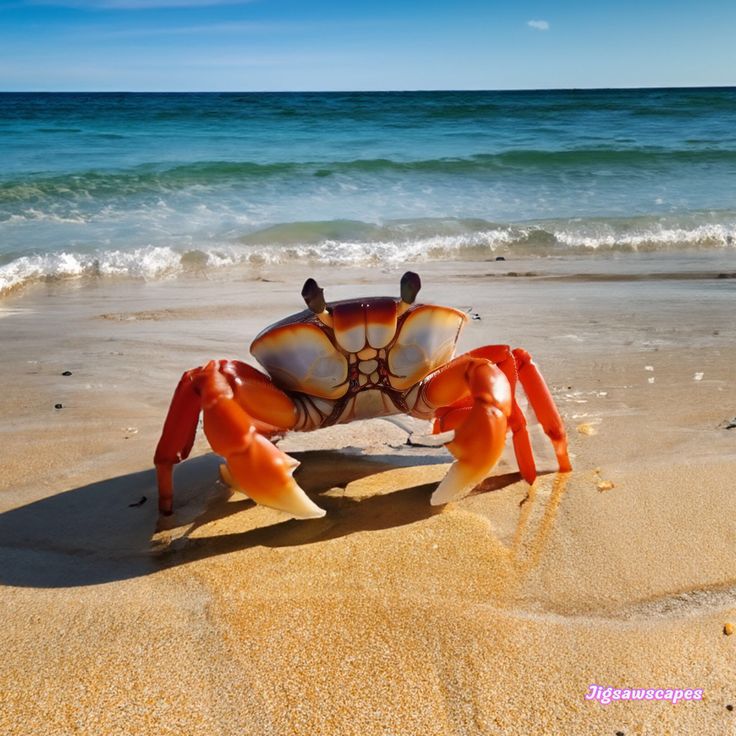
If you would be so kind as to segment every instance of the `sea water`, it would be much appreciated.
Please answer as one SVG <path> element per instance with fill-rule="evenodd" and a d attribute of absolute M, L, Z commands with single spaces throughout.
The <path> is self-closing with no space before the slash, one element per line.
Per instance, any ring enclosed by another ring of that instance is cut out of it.
<path fill-rule="evenodd" d="M 295 260 L 343 264 L 362 264 L 522 255 L 689 249 L 736 249 L 736 88 L 474 92 L 150 94 L 122 93 L 0 94 L 0 294 L 34 279 L 75 277 L 86 274 L 162 278 L 186 271 Z"/>

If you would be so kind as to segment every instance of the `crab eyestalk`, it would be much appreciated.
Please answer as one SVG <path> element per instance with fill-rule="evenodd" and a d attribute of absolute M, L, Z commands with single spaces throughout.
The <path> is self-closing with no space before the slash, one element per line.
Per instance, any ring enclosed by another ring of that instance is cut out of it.
<path fill-rule="evenodd" d="M 300 294 L 304 299 L 307 306 L 312 312 L 318 315 L 324 312 L 326 308 L 326 303 L 324 297 L 324 290 L 318 286 L 317 282 L 313 278 L 309 278 L 305 282 Z"/>
<path fill-rule="evenodd" d="M 408 271 L 402 276 L 400 284 L 401 288 L 401 299 L 405 304 L 410 305 L 415 302 L 417 295 L 421 288 L 421 280 L 418 274 Z"/>

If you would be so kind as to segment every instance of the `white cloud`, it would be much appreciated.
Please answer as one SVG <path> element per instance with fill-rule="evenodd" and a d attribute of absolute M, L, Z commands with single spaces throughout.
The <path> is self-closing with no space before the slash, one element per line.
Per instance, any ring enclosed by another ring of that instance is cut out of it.
<path fill-rule="evenodd" d="M 527 23 L 528 26 L 536 30 L 545 31 L 549 30 L 550 26 L 549 22 L 545 20 L 529 20 Z"/>

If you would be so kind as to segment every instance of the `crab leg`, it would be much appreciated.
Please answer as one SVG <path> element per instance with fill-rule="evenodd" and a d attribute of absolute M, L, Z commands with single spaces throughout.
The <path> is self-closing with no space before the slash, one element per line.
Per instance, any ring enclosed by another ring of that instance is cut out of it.
<path fill-rule="evenodd" d="M 468 354 L 477 357 L 481 357 L 491 361 L 499 367 L 507 377 L 511 388 L 512 406 L 509 418 L 509 426 L 513 433 L 512 439 L 516 458 L 522 476 L 526 482 L 532 485 L 536 479 L 537 473 L 525 416 L 518 404 L 516 397 L 516 387 L 519 379 L 516 361 L 509 345 L 492 345 L 472 350 Z"/>
<path fill-rule="evenodd" d="M 213 450 L 226 459 L 228 474 L 235 484 L 257 503 L 288 512 L 300 518 L 322 517 L 325 512 L 314 504 L 293 479 L 292 474 L 298 463 L 273 445 L 264 435 L 292 427 L 296 420 L 296 410 L 288 396 L 275 387 L 268 378 L 246 364 L 235 361 L 212 361 L 205 366 L 188 371 L 183 375 L 175 392 L 154 458 L 159 486 L 159 510 L 165 514 L 171 514 L 173 498 L 172 466 L 186 458 L 192 448 L 199 412 L 203 412 L 204 432 Z"/>
<path fill-rule="evenodd" d="M 518 347 L 512 351 L 516 363 L 519 379 L 526 393 L 533 410 L 554 448 L 560 472 L 570 472 L 572 468 L 569 460 L 566 434 L 562 420 L 544 379 L 527 351 Z"/>
<path fill-rule="evenodd" d="M 484 346 L 470 351 L 467 355 L 485 358 L 498 366 L 509 380 L 512 396 L 512 408 L 508 423 L 513 433 L 513 443 L 516 457 L 522 476 L 530 485 L 534 483 L 537 474 L 525 417 L 516 399 L 516 386 L 520 380 L 526 392 L 531 406 L 554 447 L 560 472 L 568 472 L 571 468 L 567 452 L 567 442 L 564 425 L 543 377 L 527 352 L 522 349 L 511 350 L 507 345 Z M 454 429 L 462 420 L 464 411 L 469 411 L 472 401 L 471 397 L 465 397 L 449 407 L 437 409 L 434 429 L 439 432 Z"/>
<path fill-rule="evenodd" d="M 503 452 L 508 420 L 512 410 L 512 399 L 509 381 L 501 370 L 488 360 L 466 354 L 454 360 L 428 377 L 423 385 L 422 397 L 427 406 L 440 408 L 442 427 L 455 428 L 455 438 L 446 445 L 456 460 L 432 496 L 431 505 L 440 505 L 462 497 L 487 476 Z M 468 399 L 472 399 L 472 405 L 468 405 Z"/>
<path fill-rule="evenodd" d="M 197 423 L 201 409 L 201 400 L 195 388 L 194 380 L 203 369 L 198 368 L 185 372 L 182 376 L 175 390 L 164 424 L 161 437 L 155 452 L 154 461 L 156 469 L 159 500 L 159 512 L 171 515 L 173 504 L 173 466 L 188 457 L 195 439 Z"/>

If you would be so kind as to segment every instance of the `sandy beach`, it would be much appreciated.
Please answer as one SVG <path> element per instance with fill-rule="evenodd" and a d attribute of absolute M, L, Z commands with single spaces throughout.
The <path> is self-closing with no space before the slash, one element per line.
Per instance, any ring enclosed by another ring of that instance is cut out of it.
<path fill-rule="evenodd" d="M 460 339 L 459 350 L 503 342 L 529 349 L 546 377 L 567 427 L 574 472 L 557 475 L 551 448 L 534 418 L 529 417 L 541 474 L 531 489 L 520 479 L 510 446 L 490 478 L 462 501 L 432 508 L 428 499 L 451 462 L 445 449 L 406 444 L 412 427 L 376 420 L 284 438 L 280 446 L 301 461 L 298 481 L 328 513 L 322 520 L 296 521 L 230 492 L 218 481 L 218 460 L 200 435 L 191 458 L 176 469 L 175 515 L 163 523 L 158 517 L 152 457 L 169 401 L 181 371 L 220 356 L 252 360 L 247 345 L 264 326 L 303 307 L 299 291 L 306 275 L 316 276 L 329 299 L 397 293 L 402 268 L 267 267 L 152 283 L 93 279 L 37 284 L 0 301 L 2 474 L 0 478 L 0 734 L 185 734 L 333 736 L 675 734 L 736 734 L 736 635 L 725 635 L 724 624 L 736 624 L 736 517 L 732 484 L 736 473 L 736 429 L 725 428 L 736 413 L 736 277 L 732 248 L 721 251 L 411 264 L 425 282 L 419 301 L 443 303 L 475 313 Z M 614 688 L 701 689 L 700 701 L 586 701 L 591 684 Z"/>

